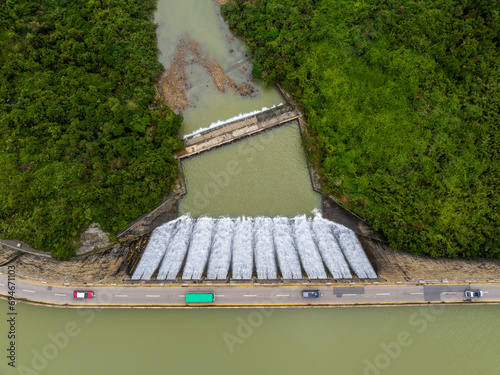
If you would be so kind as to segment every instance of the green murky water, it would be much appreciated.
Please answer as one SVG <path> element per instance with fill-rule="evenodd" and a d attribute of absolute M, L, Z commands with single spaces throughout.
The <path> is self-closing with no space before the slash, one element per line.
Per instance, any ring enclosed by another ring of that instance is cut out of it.
<path fill-rule="evenodd" d="M 205 375 L 304 374 L 367 374 L 402 375 L 441 374 L 468 375 L 473 374 L 496 375 L 500 366 L 498 351 L 500 328 L 498 321 L 500 306 L 462 306 L 410 307 L 255 310 L 251 309 L 179 310 L 91 310 L 59 309 L 21 305 L 17 305 L 16 369 L 9 368 L 5 354 L 0 361 L 0 374 L 5 375 L 24 374 L 59 375 L 118 374 L 127 375 L 150 374 Z M 4 318 L 2 338 L 2 352 L 7 353 L 7 324 Z M 0 309 L 6 318 L 7 303 L 0 300 Z"/>
<path fill-rule="evenodd" d="M 183 136 L 212 123 L 265 107 L 280 104 L 283 100 L 278 92 L 273 88 L 265 88 L 261 82 L 252 80 L 250 64 L 245 63 L 237 67 L 233 66 L 246 58 L 246 49 L 239 40 L 234 37 L 218 13 L 217 8 L 212 0 L 159 0 L 155 21 L 158 25 L 157 31 L 159 48 L 161 52 L 160 60 L 167 70 L 174 58 L 177 46 L 181 38 L 194 40 L 200 45 L 201 51 L 211 59 L 217 60 L 225 73 L 230 78 L 237 84 L 250 83 L 255 87 L 255 93 L 250 97 L 243 97 L 237 94 L 232 89 L 228 89 L 223 93 L 218 91 L 211 77 L 199 64 L 189 64 L 186 71 L 189 85 L 187 92 L 187 99 L 194 105 L 183 110 L 184 121 L 179 133 Z"/>
<path fill-rule="evenodd" d="M 281 127 L 231 144 L 205 153 L 182 162 L 188 192 L 181 201 L 179 208 L 182 214 L 190 213 L 194 217 L 205 215 L 210 216 L 293 216 L 300 214 L 312 215 L 310 211 L 321 206 L 320 195 L 313 191 L 302 146 L 298 125 L 294 124 Z"/>

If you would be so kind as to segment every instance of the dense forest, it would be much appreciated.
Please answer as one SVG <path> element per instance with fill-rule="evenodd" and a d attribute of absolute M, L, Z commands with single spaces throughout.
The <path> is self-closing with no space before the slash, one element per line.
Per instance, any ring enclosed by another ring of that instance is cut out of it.
<path fill-rule="evenodd" d="M 153 0 L 96 0 L 84 1 L 52 0 L 0 0 L 0 238 L 21 239 L 36 248 L 51 251 L 55 257 L 63 259 L 73 255 L 76 241 L 91 222 L 99 222 L 104 230 L 113 233 L 125 228 L 128 222 L 154 207 L 167 194 L 178 173 L 177 164 L 172 155 L 181 145 L 176 135 L 182 119 L 160 103 L 155 102 L 155 83 L 163 68 L 158 62 L 155 27 L 151 20 L 157 3 Z"/>
<path fill-rule="evenodd" d="M 308 141 L 312 160 L 322 167 L 323 189 L 385 234 L 391 247 L 437 256 L 500 257 L 500 152 L 499 36 L 500 32 L 500 0 L 378 0 L 348 1 L 326 0 L 235 0 L 221 9 L 233 30 L 245 38 L 254 57 L 254 75 L 265 79 L 267 83 L 281 82 L 304 109 L 312 136 Z"/>

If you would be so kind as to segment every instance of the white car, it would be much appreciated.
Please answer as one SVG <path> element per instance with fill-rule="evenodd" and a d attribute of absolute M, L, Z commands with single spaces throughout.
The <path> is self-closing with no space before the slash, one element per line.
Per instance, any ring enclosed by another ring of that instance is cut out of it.
<path fill-rule="evenodd" d="M 468 298 L 479 297 L 477 298 L 483 297 L 483 292 L 480 290 L 466 290 L 465 293 L 465 297 Z"/>

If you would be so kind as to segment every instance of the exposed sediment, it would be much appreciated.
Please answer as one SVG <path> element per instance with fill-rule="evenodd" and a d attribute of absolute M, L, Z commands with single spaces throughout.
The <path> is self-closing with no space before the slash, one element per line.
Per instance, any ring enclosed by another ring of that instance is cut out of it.
<path fill-rule="evenodd" d="M 166 104 L 173 110 L 179 112 L 192 105 L 187 98 L 187 92 L 190 88 L 185 68 L 189 65 L 199 65 L 203 67 L 212 78 L 215 85 L 220 92 L 225 92 L 227 87 L 232 89 L 241 96 L 247 96 L 252 95 L 255 89 L 251 84 L 237 84 L 225 74 L 218 61 L 209 57 L 201 48 L 198 42 L 188 38 L 183 38 L 178 44 L 173 62 L 159 81 L 159 91 Z"/>

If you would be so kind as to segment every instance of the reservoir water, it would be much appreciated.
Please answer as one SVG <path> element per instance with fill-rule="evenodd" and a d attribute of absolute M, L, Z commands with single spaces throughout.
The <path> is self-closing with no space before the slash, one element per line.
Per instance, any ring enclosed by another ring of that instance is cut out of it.
<path fill-rule="evenodd" d="M 188 192 L 181 202 L 179 208 L 182 214 L 190 214 L 195 217 L 204 215 L 216 217 L 221 216 L 287 216 L 292 217 L 298 214 L 312 215 L 313 210 L 320 207 L 320 195 L 313 191 L 304 153 L 302 147 L 298 124 L 285 126 L 239 141 L 182 162 Z"/>
<path fill-rule="evenodd" d="M 173 374 L 182 375 L 203 374 L 207 375 L 304 374 L 350 374 L 419 375 L 423 374 L 484 375 L 497 375 L 500 368 L 498 345 L 500 339 L 499 306 L 458 306 L 310 309 L 224 309 L 202 310 L 157 310 L 125 309 L 121 310 L 67 309 L 50 308 L 17 304 L 16 368 L 9 368 L 5 354 L 0 361 L 0 375 L 34 374 L 47 375 L 102 375 Z M 7 353 L 7 322 L 2 323 L 2 352 Z M 0 309 L 6 318 L 7 303 L 0 300 Z"/>

